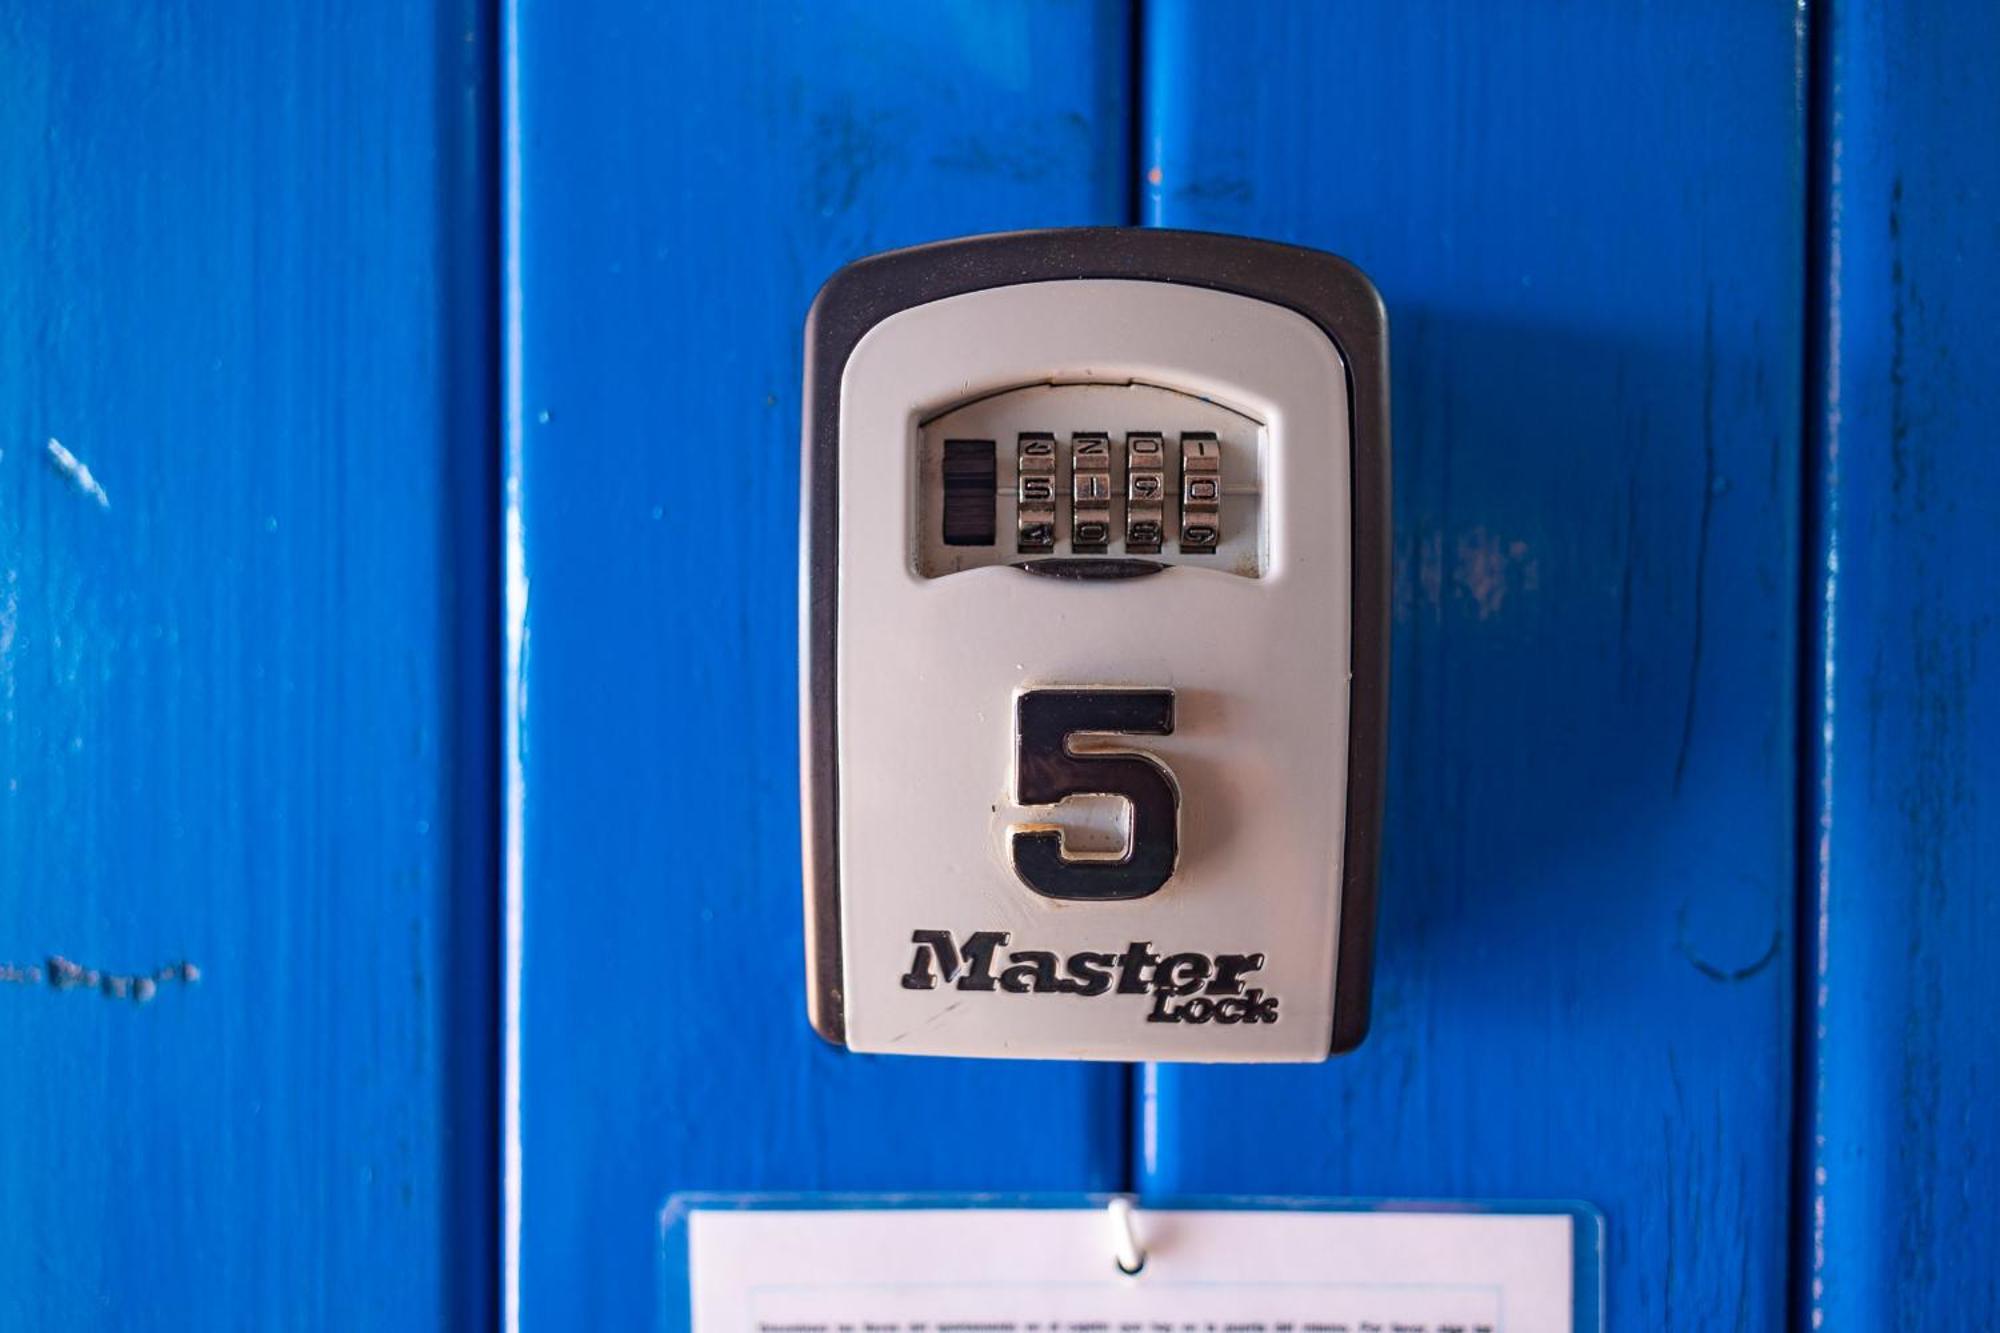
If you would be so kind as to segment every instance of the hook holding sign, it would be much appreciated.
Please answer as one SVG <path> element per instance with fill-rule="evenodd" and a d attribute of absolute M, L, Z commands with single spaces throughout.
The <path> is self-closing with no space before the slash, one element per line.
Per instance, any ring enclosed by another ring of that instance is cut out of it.
<path fill-rule="evenodd" d="M 1106 1208 L 1111 1231 L 1114 1263 L 1120 1272 L 1128 1277 L 1137 1277 L 1145 1267 L 1147 1256 L 1145 1249 L 1140 1245 L 1136 1232 L 1134 1203 L 1130 1196 L 1112 1196 Z"/>

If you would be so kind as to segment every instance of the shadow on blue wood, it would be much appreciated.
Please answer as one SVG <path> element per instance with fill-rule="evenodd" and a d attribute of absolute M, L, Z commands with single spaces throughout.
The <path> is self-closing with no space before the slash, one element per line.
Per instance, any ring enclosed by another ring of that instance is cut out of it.
<path fill-rule="evenodd" d="M 2000 973 L 1993 964 L 2000 928 L 2000 496 L 1994 425 L 2000 418 L 2000 356 L 1991 325 L 2000 300 L 2000 106 L 1991 89 L 2000 58 L 2000 18 L 1990 5 L 1954 3 L 1924 7 L 1837 5 L 1822 36 L 1827 160 L 1824 377 L 1816 410 L 1816 539 L 1811 568 L 1821 646 L 1814 673 L 1815 881 L 1812 886 L 1814 1095 L 1801 1298 L 1816 1328 L 1984 1327 L 2000 1304 Z"/>
<path fill-rule="evenodd" d="M 520 367 L 514 434 L 520 528 L 516 637 L 521 659 L 515 811 L 522 846 L 519 1010 L 519 1302 L 527 1325 L 634 1327 L 651 1317 L 654 1219 L 667 1196 L 680 1189 L 1104 1189 L 1119 1185 L 1124 1168 L 1124 1077 L 1121 1068 L 876 1059 L 825 1048 L 805 1021 L 797 803 L 796 529 L 803 317 L 817 284 L 845 261 L 882 248 L 972 231 L 1123 219 L 1128 36 L 1122 4 L 856 4 L 684 7 L 522 5 L 515 42 Z"/>
<path fill-rule="evenodd" d="M 1793 1003 L 1794 664 L 1804 223 L 1799 34 L 1787 9 L 1708 4 L 1668 11 L 1596 6 L 1225 7 L 1148 5 L 1144 121 L 1149 222 L 1254 233 L 1337 251 L 1372 275 L 1390 310 L 1397 531 L 1390 762 L 1374 1032 L 1358 1054 L 1319 1069 L 1149 1069 L 1140 1106 L 1141 1181 L 1146 1190 L 1585 1197 L 1606 1211 L 1610 1328 L 1777 1327 L 1784 1321 Z M 1210 70 L 1260 70 L 1236 97 L 1189 96 Z"/>
<path fill-rule="evenodd" d="M 486 41 L 476 5 L 357 4 L 331 20 L 229 4 L 10 5 L 0 23 L 0 265 L 0 889 L 0 1048 L 7 1056 L 0 1134 L 0 1327 L 478 1327 L 494 1313 L 492 777 L 494 500 Z"/>

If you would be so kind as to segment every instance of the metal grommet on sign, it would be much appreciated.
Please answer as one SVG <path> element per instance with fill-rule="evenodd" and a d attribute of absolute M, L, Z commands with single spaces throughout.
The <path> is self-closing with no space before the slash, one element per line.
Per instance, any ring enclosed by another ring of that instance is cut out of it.
<path fill-rule="evenodd" d="M 1137 1277 L 1146 1265 L 1147 1254 L 1138 1241 L 1135 1226 L 1133 1201 L 1127 1196 L 1115 1196 L 1108 1202 L 1107 1215 L 1111 1230 L 1114 1262 L 1121 1273 L 1128 1277 Z"/>

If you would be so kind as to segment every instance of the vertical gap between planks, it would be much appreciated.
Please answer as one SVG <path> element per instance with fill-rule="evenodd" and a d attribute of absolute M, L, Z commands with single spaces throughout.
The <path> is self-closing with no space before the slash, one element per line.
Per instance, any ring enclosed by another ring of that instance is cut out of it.
<path fill-rule="evenodd" d="M 1126 15 L 1126 134 L 1124 168 L 1125 184 L 1125 226 L 1143 226 L 1149 132 L 1149 109 L 1147 101 L 1147 0 L 1128 0 Z M 1127 1064 L 1122 1070 L 1121 1138 L 1123 1149 L 1118 1189 L 1136 1194 L 1145 1178 L 1147 1146 L 1152 1141 L 1153 1071 L 1148 1064 Z"/>
<path fill-rule="evenodd" d="M 521 1022 L 523 923 L 524 704 L 522 675 L 527 647 L 527 588 L 522 509 L 523 428 L 521 258 L 520 14 L 518 0 L 491 0 L 497 6 L 494 90 L 498 124 L 496 185 L 499 240 L 496 282 L 500 322 L 500 374 L 497 386 L 501 431 L 500 683 L 499 692 L 502 935 L 500 1137 L 500 1325 L 508 1333 L 519 1333 L 521 1308 L 520 1269 L 522 1202 L 521 1080 Z"/>
<path fill-rule="evenodd" d="M 503 816 L 498 775 L 499 521 L 500 474 L 495 446 L 500 384 L 494 272 L 500 254 L 494 0 L 456 0 L 432 10 L 437 215 L 434 258 L 441 297 L 434 315 L 441 359 L 439 508 L 444 605 L 442 754 L 447 838 L 442 926 L 448 980 L 440 1010 L 442 1233 L 444 1271 L 438 1300 L 450 1327 L 483 1328 L 493 1325 L 499 1297 L 498 1177 L 499 999 L 498 863 Z"/>
<path fill-rule="evenodd" d="M 1128 0 L 1126 19 L 1126 108 L 1124 176 L 1124 224 L 1130 226 L 1143 225 L 1145 221 L 1147 130 L 1148 125 L 1146 92 L 1147 62 L 1147 0 Z"/>
<path fill-rule="evenodd" d="M 1832 414 L 1837 333 L 1833 291 L 1837 243 L 1832 4 L 1798 6 L 1804 52 L 1799 84 L 1804 127 L 1804 261 L 1801 398 L 1800 541 L 1796 660 L 1798 675 L 1795 755 L 1796 917 L 1792 1181 L 1789 1235 L 1788 1326 L 1801 1332 L 1818 1327 L 1822 1212 L 1820 1120 L 1820 1049 L 1826 960 L 1824 943 L 1831 780 L 1830 694 L 1834 644 L 1836 553 L 1829 544 L 1833 539 L 1835 421 Z"/>

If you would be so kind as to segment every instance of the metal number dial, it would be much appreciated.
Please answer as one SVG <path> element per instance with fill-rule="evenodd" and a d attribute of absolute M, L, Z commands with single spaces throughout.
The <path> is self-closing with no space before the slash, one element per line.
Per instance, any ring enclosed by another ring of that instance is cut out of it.
<path fill-rule="evenodd" d="M 1099 794 L 1123 797 L 1131 806 L 1130 838 L 1122 858 L 1070 858 L 1063 855 L 1061 834 L 1052 828 L 1019 828 L 1010 836 L 1014 871 L 1032 890 L 1050 898 L 1083 901 L 1125 900 L 1150 896 L 1168 881 L 1177 865 L 1179 792 L 1169 769 L 1152 757 L 1138 754 L 1077 752 L 1069 744 L 1076 735 L 1169 735 L 1175 728 L 1174 692 L 1167 689 L 1034 689 L 1017 695 L 1015 799 L 1022 806 L 1052 806 L 1071 796 Z"/>

